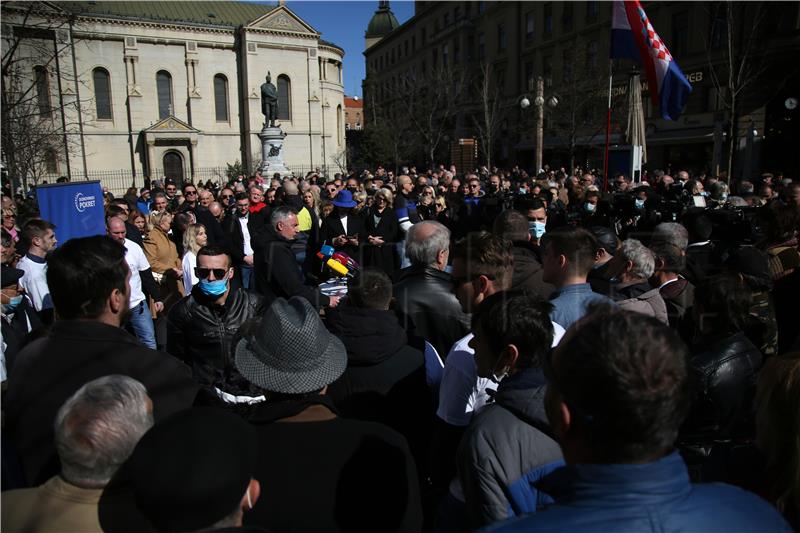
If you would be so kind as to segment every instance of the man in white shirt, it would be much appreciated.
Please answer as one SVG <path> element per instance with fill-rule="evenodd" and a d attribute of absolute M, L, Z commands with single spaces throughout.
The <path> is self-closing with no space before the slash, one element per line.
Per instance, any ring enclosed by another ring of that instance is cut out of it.
<path fill-rule="evenodd" d="M 22 241 L 28 248 L 26 253 L 16 267 L 26 272 L 19 283 L 24 289 L 43 322 L 48 324 L 53 322 L 53 306 L 46 278 L 46 254 L 56 247 L 57 241 L 54 231 L 56 226 L 45 220 L 35 219 L 28 222 L 22 230 Z"/>
<path fill-rule="evenodd" d="M 132 241 L 126 238 L 126 228 L 123 220 L 114 216 L 107 219 L 107 232 L 108 236 L 124 245 L 126 251 L 125 258 L 131 272 L 130 281 L 130 297 L 129 301 L 130 313 L 126 325 L 126 329 L 130 329 L 143 344 L 152 349 L 156 350 L 156 342 L 154 326 L 145 292 L 156 301 L 159 294 L 158 288 L 152 276 L 151 268 L 141 247 Z M 155 308 L 158 313 L 163 309 L 163 302 L 155 301 Z"/>
<path fill-rule="evenodd" d="M 229 214 L 227 218 L 223 223 L 223 227 L 231 243 L 231 256 L 235 265 L 240 271 L 243 288 L 248 289 L 254 288 L 253 279 L 253 267 L 254 251 L 251 244 L 251 232 L 257 231 L 260 220 L 251 216 L 249 208 L 251 203 L 246 193 L 236 193 L 235 198 L 235 211 Z"/>

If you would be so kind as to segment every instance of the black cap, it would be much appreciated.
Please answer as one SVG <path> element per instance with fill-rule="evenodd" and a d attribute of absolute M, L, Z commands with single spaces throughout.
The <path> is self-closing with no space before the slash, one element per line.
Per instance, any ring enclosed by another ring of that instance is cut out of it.
<path fill-rule="evenodd" d="M 17 284 L 20 278 L 24 276 L 24 271 L 7 265 L 2 265 L 2 268 L 0 270 L 0 283 L 3 288 L 11 286 Z"/>
<path fill-rule="evenodd" d="M 137 507 L 158 531 L 192 531 L 210 526 L 234 512 L 254 475 L 257 459 L 258 437 L 254 428 L 237 415 L 217 408 L 199 407 L 180 411 L 159 422 L 145 434 L 136 447 L 127 464 Z"/>

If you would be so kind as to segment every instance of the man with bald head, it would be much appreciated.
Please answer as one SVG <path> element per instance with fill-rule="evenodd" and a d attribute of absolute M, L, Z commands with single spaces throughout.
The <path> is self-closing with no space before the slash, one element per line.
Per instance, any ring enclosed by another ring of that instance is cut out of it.
<path fill-rule="evenodd" d="M 225 216 L 225 211 L 220 203 L 215 201 L 208 204 L 208 210 L 217 221 L 221 224 Z"/>
<path fill-rule="evenodd" d="M 417 210 L 417 197 L 414 191 L 415 187 L 413 180 L 410 176 L 404 174 L 397 177 L 397 192 L 394 202 L 394 207 L 398 220 L 398 224 L 403 234 L 407 233 L 410 228 L 421 220 Z M 401 267 L 407 267 L 410 263 L 405 254 L 405 242 L 401 239 L 397 244 L 397 249 L 398 255 L 401 259 Z"/>
<path fill-rule="evenodd" d="M 160 291 L 152 275 L 151 268 L 141 247 L 132 241 L 126 238 L 126 229 L 124 221 L 117 217 L 109 217 L 106 224 L 108 237 L 124 245 L 126 251 L 125 258 L 130 270 L 130 289 L 129 302 L 130 314 L 125 328 L 132 332 L 144 345 L 152 349 L 156 349 L 155 331 L 151 313 L 148 305 L 146 296 L 151 297 L 155 303 L 155 308 L 157 312 L 163 311 L 163 304 L 160 300 Z"/>

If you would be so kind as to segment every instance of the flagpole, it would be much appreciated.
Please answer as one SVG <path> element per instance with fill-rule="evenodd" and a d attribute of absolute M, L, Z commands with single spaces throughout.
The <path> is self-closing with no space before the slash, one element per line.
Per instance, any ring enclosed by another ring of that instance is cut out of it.
<path fill-rule="evenodd" d="M 609 149 L 611 124 L 612 104 L 612 96 L 613 60 L 609 59 L 609 75 L 608 96 L 607 117 L 605 141 L 603 176 L 603 190 L 605 193 L 608 189 L 608 167 Z"/>

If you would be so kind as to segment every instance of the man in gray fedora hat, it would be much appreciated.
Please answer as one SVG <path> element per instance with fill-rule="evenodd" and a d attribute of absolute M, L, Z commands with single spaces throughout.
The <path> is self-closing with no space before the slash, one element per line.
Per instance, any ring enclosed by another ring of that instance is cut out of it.
<path fill-rule="evenodd" d="M 420 498 L 415 466 L 406 442 L 402 436 L 382 424 L 340 418 L 326 394 L 328 385 L 341 376 L 347 366 L 347 354 L 342 342 L 326 330 L 317 312 L 305 298 L 276 299 L 262 318 L 236 346 L 235 363 L 240 374 L 261 390 L 267 401 L 254 405 L 248 418 L 257 431 L 262 448 L 270 452 L 261 454 L 255 476 L 261 482 L 262 497 L 245 518 L 245 524 L 259 525 L 273 531 L 349 531 L 367 528 L 377 531 L 420 531 L 422 524 Z"/>

